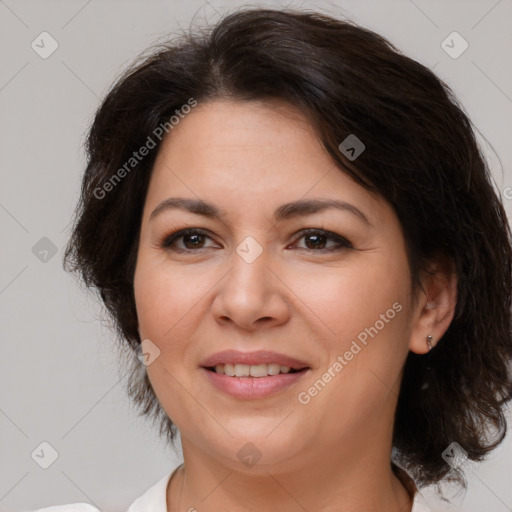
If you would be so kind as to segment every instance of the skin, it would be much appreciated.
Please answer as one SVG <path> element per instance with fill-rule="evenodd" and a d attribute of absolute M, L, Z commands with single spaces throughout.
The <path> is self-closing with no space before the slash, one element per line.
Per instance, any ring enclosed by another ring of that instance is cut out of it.
<path fill-rule="evenodd" d="M 431 261 L 431 274 L 422 278 L 423 290 L 413 291 L 400 221 L 389 204 L 361 187 L 335 166 L 305 118 L 290 105 L 274 102 L 216 100 L 198 105 L 167 136 L 157 155 L 144 208 L 134 284 L 140 336 L 156 344 L 161 353 L 146 369 L 160 403 L 181 432 L 184 466 L 176 472 L 167 489 L 168 511 L 268 510 L 293 511 L 346 511 L 411 511 L 412 502 L 402 483 L 393 475 L 390 465 L 392 426 L 403 365 L 408 352 L 427 353 L 426 336 L 431 334 L 434 346 L 452 321 L 456 298 L 456 281 L 449 262 L 440 259 Z M 311 369 L 290 388 L 263 399 L 241 400 L 220 393 L 210 383 L 199 366 L 205 357 L 227 348 L 243 351 L 271 350 L 304 360 Z M 298 394 L 309 389 L 349 347 L 358 334 L 374 324 L 397 302 L 403 307 L 308 404 L 299 403 Z M 303 217 L 274 222 L 273 211 L 286 202 L 316 198 L 342 199 L 360 209 L 372 225 L 348 211 L 330 209 Z M 178 209 L 165 210 L 150 221 L 150 213 L 167 197 L 203 198 L 226 212 L 218 221 Z M 178 239 L 173 246 L 183 252 L 161 247 L 158 241 L 183 228 L 201 228 L 208 236 Z M 317 239 L 297 233 L 304 228 L 325 229 L 348 239 L 353 247 L 337 247 L 336 240 Z M 250 235 L 262 248 L 261 255 L 249 264 L 235 250 Z M 249 441 L 258 448 L 262 458 L 249 469 L 236 454 Z"/>

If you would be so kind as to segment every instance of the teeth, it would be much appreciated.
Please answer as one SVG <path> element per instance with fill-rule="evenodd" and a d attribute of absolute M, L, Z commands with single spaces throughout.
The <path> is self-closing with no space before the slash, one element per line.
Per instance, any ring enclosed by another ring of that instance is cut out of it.
<path fill-rule="evenodd" d="M 268 366 L 265 364 L 262 364 L 258 365 L 251 365 L 249 368 L 249 372 L 250 376 L 255 377 L 263 377 L 268 375 L 268 371 L 267 370 Z"/>
<path fill-rule="evenodd" d="M 268 374 L 271 375 L 276 375 L 280 373 L 280 365 L 276 364 L 269 364 L 268 367 Z"/>
<path fill-rule="evenodd" d="M 239 364 L 235 364 L 235 376 L 238 377 L 248 377 L 250 374 L 250 368 L 252 368 L 248 365 Z"/>
<path fill-rule="evenodd" d="M 219 364 L 215 366 L 215 373 L 222 374 L 227 376 L 246 377 L 262 377 L 276 375 L 280 373 L 286 374 L 290 372 L 291 368 L 287 366 L 282 366 L 278 364 L 273 363 L 269 364 L 248 365 L 244 364 Z"/>

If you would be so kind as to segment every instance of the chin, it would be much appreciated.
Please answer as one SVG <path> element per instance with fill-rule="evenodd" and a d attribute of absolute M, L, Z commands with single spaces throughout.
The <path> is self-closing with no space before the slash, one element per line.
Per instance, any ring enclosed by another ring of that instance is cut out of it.
<path fill-rule="evenodd" d="M 231 420 L 227 429 L 233 436 L 225 436 L 220 440 L 214 440 L 221 443 L 212 449 L 219 449 L 219 455 L 224 458 L 229 453 L 229 458 L 239 471 L 244 465 L 253 472 L 257 470 L 257 465 L 261 468 L 285 464 L 291 459 L 303 452 L 306 442 L 307 433 L 299 428 L 287 423 L 291 418 L 283 420 L 286 415 L 282 417 L 273 419 L 266 418 L 260 421 L 250 418 L 245 418 L 241 421 Z"/>

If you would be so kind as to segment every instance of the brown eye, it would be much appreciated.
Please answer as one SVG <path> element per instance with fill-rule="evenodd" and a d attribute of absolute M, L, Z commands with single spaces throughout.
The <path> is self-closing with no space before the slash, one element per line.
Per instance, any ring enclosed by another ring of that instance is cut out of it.
<path fill-rule="evenodd" d="M 352 244 L 347 239 L 329 231 L 315 229 L 311 229 L 300 232 L 300 239 L 304 239 L 306 247 L 299 247 L 299 249 L 310 251 L 325 252 L 339 250 L 342 248 L 353 248 Z M 331 245 L 327 246 L 330 241 Z"/>
<path fill-rule="evenodd" d="M 181 252 L 191 251 L 208 248 L 205 245 L 206 239 L 212 239 L 207 234 L 200 230 L 193 229 L 184 230 L 178 231 L 168 236 L 161 242 L 160 247 L 170 250 Z"/>
<path fill-rule="evenodd" d="M 308 249 L 324 249 L 326 244 L 327 238 L 326 236 L 319 234 L 309 234 L 304 236 L 304 237 L 306 241 L 306 245 Z"/>
<path fill-rule="evenodd" d="M 312 252 L 331 252 L 347 248 L 354 248 L 348 240 L 341 236 L 328 231 L 316 229 L 311 229 L 300 232 L 300 239 L 305 239 L 305 247 L 296 247 L 301 250 Z M 208 239 L 213 239 L 203 231 L 196 229 L 188 229 L 178 231 L 164 238 L 158 246 L 168 250 L 179 252 L 192 252 L 195 250 L 207 249 L 213 247 L 205 245 Z"/>
<path fill-rule="evenodd" d="M 202 247 L 204 243 L 204 236 L 201 234 L 188 234 L 181 237 L 185 246 L 188 248 L 193 248 Z"/>

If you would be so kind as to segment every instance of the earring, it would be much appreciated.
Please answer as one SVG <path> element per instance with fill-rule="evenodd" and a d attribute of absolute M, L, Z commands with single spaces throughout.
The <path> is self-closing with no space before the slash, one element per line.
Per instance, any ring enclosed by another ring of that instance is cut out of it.
<path fill-rule="evenodd" d="M 432 349 L 432 341 L 433 337 L 430 335 L 428 335 L 426 339 L 428 348 L 427 359 L 427 371 L 430 371 L 430 352 Z"/>
<path fill-rule="evenodd" d="M 430 372 L 430 352 L 432 349 L 432 343 L 433 337 L 429 334 L 426 339 L 428 349 L 427 356 L 427 362 L 426 360 L 427 366 L 427 372 Z M 429 384 L 426 380 L 421 387 L 421 390 L 425 390 L 428 388 Z M 428 380 L 428 375 L 427 378 Z"/>

